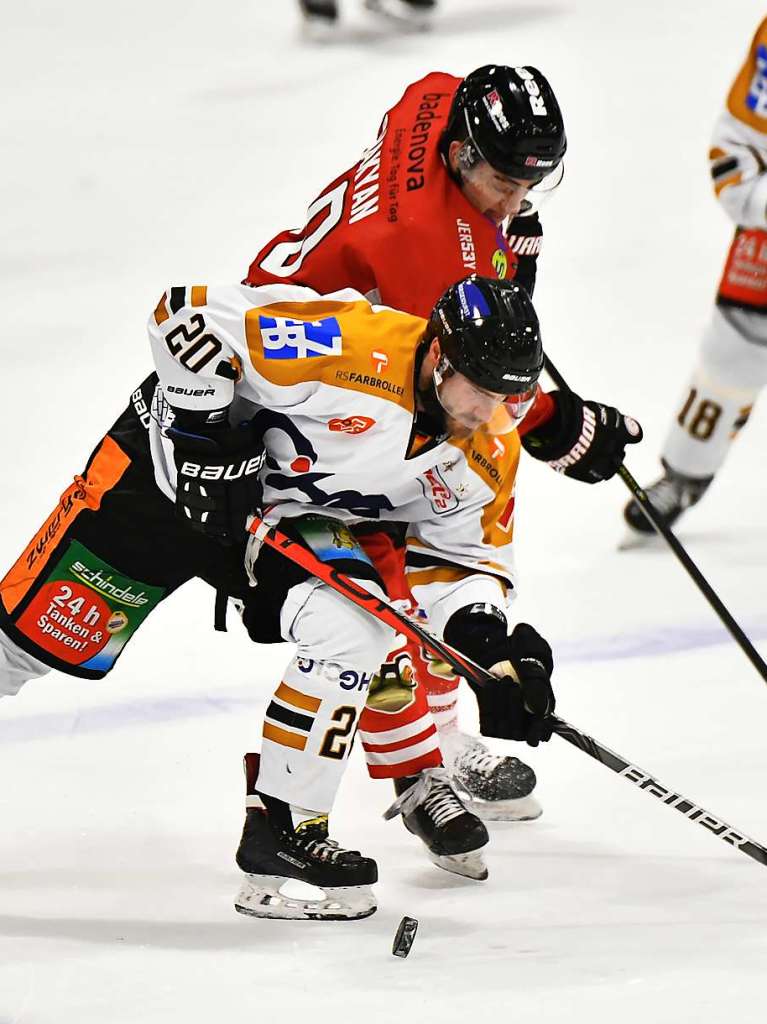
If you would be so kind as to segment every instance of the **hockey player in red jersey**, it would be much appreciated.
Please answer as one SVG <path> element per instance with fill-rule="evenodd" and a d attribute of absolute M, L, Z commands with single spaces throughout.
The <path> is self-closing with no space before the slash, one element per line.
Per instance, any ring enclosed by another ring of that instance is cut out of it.
<path fill-rule="evenodd" d="M 663 475 L 646 488 L 646 494 L 668 527 L 673 525 L 686 510 L 700 502 L 729 453 L 733 442 L 748 420 L 758 395 L 767 383 L 767 17 L 759 25 L 714 129 L 709 155 L 713 192 L 735 229 L 709 322 L 701 339 L 694 369 L 683 391 L 661 453 Z M 654 529 L 633 500 L 624 507 L 624 517 L 631 531 L 631 543 L 654 536 Z"/>
<path fill-rule="evenodd" d="M 463 79 L 435 72 L 410 85 L 399 102 L 384 115 L 375 140 L 356 165 L 337 178 L 309 205 L 305 227 L 281 233 L 259 251 L 248 272 L 248 283 L 293 281 L 324 291 L 351 285 L 374 301 L 425 316 L 441 292 L 468 272 L 519 282 L 533 294 L 542 230 L 535 206 L 560 183 L 566 143 L 563 119 L 555 94 L 545 77 L 536 68 L 487 65 Z M 457 728 L 457 677 L 412 648 L 408 655 L 422 686 L 411 688 L 403 651 L 393 652 L 360 722 L 360 733 L 371 776 L 395 778 L 397 789 L 410 785 L 421 770 L 446 762 L 472 797 L 466 806 L 486 819 L 536 818 L 541 808 L 532 794 L 536 782 L 533 770 L 516 757 L 497 757 L 475 738 Z M 595 419 L 576 395 L 539 392 L 521 431 L 539 427 L 555 440 L 551 462 L 566 475 L 591 482 L 609 478 L 620 463 L 624 444 L 640 438 L 629 435 L 623 418 L 613 409 Z M 407 602 L 409 595 L 403 584 L 402 547 L 378 529 L 367 539 L 367 549 L 382 567 L 390 595 Z M 587 428 L 589 456 L 568 459 Z M 383 373 L 388 355 L 382 350 L 371 364 L 371 375 Z M 397 691 L 398 668 L 406 673 Z M 508 529 L 512 526 L 513 503 L 508 510 Z M 434 479 L 435 501 L 441 484 Z"/>

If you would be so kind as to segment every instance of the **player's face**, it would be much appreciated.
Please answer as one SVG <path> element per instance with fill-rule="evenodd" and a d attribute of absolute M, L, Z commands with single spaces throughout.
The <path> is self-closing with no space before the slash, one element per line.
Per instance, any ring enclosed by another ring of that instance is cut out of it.
<path fill-rule="evenodd" d="M 450 147 L 450 158 L 451 166 L 456 173 L 460 173 L 462 191 L 470 203 L 480 212 L 492 219 L 496 224 L 500 224 L 507 218 L 512 218 L 521 212 L 530 190 L 537 182 L 532 180 L 509 177 L 495 170 L 485 160 L 480 160 L 468 169 L 459 165 L 457 157 L 462 145 L 454 141 Z"/>

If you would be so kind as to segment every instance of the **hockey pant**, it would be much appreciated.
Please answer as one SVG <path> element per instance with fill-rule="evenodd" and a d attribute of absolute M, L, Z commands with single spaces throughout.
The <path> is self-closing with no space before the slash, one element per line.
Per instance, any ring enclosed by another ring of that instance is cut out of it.
<path fill-rule="evenodd" d="M 748 419 L 757 396 L 767 382 L 767 313 L 716 305 L 703 336 L 695 369 L 680 402 L 679 410 L 663 446 L 662 457 L 671 469 L 696 479 L 710 479 L 724 463 L 732 442 Z"/>
<path fill-rule="evenodd" d="M 406 640 L 400 634 L 370 689 L 367 706 L 361 716 L 359 732 L 370 776 L 374 778 L 401 778 L 442 764 L 438 729 L 456 728 L 459 679 L 446 664 L 437 661 L 420 646 Z M 383 531 L 364 535 L 360 539 L 363 547 L 376 566 L 385 584 L 390 599 L 403 610 L 415 615 L 414 603 L 405 579 L 404 548 Z"/>
<path fill-rule="evenodd" d="M 134 393 L 132 403 L 93 451 L 85 470 L 63 494 L 60 501 L 0 584 L 0 694 L 15 694 L 25 681 L 53 668 L 82 678 L 102 678 L 112 669 L 128 642 L 154 608 L 186 581 L 197 576 L 240 601 L 248 634 L 257 642 L 294 641 L 297 649 L 275 690 L 264 721 L 259 790 L 318 813 L 329 810 L 342 775 L 369 682 L 391 645 L 391 630 L 268 548 L 257 561 L 258 585 L 250 588 L 244 569 L 244 545 L 224 547 L 189 530 L 155 484 L 147 434 L 138 409 L 149 408 L 156 381 L 154 374 Z M 371 568 L 361 582 L 380 595 L 384 594 Z M 343 560 L 340 569 L 355 572 L 355 566 Z"/>

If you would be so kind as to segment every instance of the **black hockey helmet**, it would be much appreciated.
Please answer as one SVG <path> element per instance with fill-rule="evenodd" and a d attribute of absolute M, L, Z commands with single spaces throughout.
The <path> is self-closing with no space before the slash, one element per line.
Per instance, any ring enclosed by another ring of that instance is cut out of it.
<path fill-rule="evenodd" d="M 567 144 L 562 114 L 553 90 L 544 75 L 533 66 L 514 67 L 498 65 L 486 65 L 469 74 L 456 91 L 441 142 L 443 157 L 447 158 L 447 150 L 451 141 L 467 139 L 474 152 L 468 152 L 468 159 L 484 159 L 496 170 L 512 178 L 539 179 L 549 174 L 559 166 L 565 154 Z"/>
<path fill-rule="evenodd" d="M 438 300 L 431 315 L 429 335 L 439 337 L 441 352 L 452 368 L 477 386 L 491 392 L 508 395 L 525 393 L 534 389 L 543 367 L 543 353 L 538 319 L 529 295 L 519 283 L 481 277 L 474 274 L 449 287 Z"/>

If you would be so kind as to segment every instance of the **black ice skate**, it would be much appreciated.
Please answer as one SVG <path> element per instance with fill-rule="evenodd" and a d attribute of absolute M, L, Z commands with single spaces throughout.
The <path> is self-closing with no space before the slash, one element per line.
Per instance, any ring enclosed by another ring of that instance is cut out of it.
<path fill-rule="evenodd" d="M 483 820 L 506 821 L 534 820 L 542 814 L 541 805 L 532 793 L 536 785 L 536 777 L 532 768 L 516 757 L 496 755 L 479 740 L 456 729 L 440 733 L 440 746 L 446 763 L 466 794 L 465 807 Z"/>
<path fill-rule="evenodd" d="M 304 21 L 304 27 L 308 36 L 316 40 L 321 40 L 332 34 L 336 27 L 338 20 L 338 11 L 337 0 L 299 0 L 299 4 Z"/>
<path fill-rule="evenodd" d="M 672 527 L 685 510 L 696 504 L 702 497 L 713 479 L 713 476 L 698 478 L 689 477 L 674 470 L 662 459 L 665 474 L 645 489 L 645 493 L 666 527 Z M 634 540 L 646 538 L 655 534 L 654 527 L 644 515 L 638 503 L 632 500 L 624 507 L 624 517 Z M 630 542 L 621 546 L 631 546 Z"/>
<path fill-rule="evenodd" d="M 489 841 L 487 830 L 480 820 L 466 809 L 456 793 L 450 774 L 445 768 L 430 768 L 416 776 L 393 780 L 398 797 L 383 816 L 388 820 L 401 813 L 406 828 L 423 841 L 433 862 L 444 870 L 482 881 L 489 876 L 480 851 Z"/>
<path fill-rule="evenodd" d="M 437 5 L 437 0 L 364 0 L 364 7 L 374 14 L 382 17 L 399 26 L 419 30 L 424 30 L 430 26 L 433 14 Z"/>
<path fill-rule="evenodd" d="M 374 913 L 377 905 L 370 886 L 378 879 L 376 862 L 352 850 L 346 850 L 328 836 L 328 818 L 323 814 L 294 826 L 290 806 L 285 802 L 257 792 L 253 786 L 258 770 L 258 755 L 247 754 L 245 760 L 248 789 L 248 807 L 242 836 L 236 857 L 237 863 L 246 876 L 234 906 L 239 913 L 258 917 L 288 919 L 347 920 L 367 917 Z M 291 879 L 322 889 L 325 897 L 315 899 L 285 895 L 280 890 Z"/>

